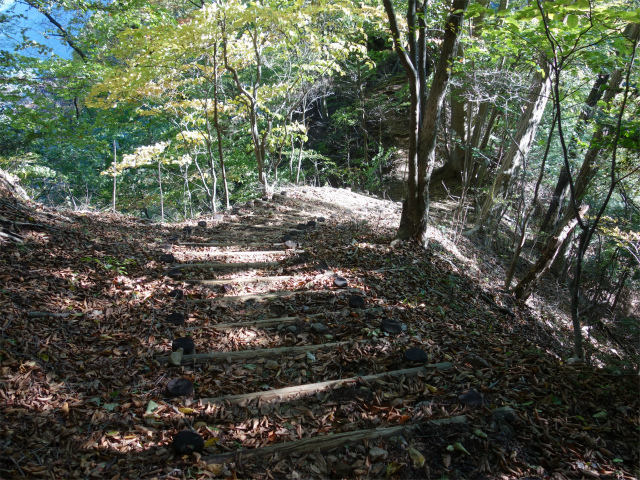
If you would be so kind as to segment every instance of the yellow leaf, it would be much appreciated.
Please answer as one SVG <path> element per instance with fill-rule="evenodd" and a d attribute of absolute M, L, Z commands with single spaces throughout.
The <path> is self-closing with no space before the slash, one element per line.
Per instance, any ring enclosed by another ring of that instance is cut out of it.
<path fill-rule="evenodd" d="M 389 477 L 401 469 L 404 464 L 400 464 L 393 462 L 387 466 L 386 473 L 386 477 Z"/>
<path fill-rule="evenodd" d="M 190 408 L 183 407 L 179 408 L 179 411 L 184 414 L 189 414 L 194 412 L 194 409 Z"/>
<path fill-rule="evenodd" d="M 432 393 L 436 393 L 438 391 L 437 387 L 432 386 L 428 384 L 425 384 L 426 388 Z"/>
<path fill-rule="evenodd" d="M 414 468 L 422 468 L 424 465 L 426 460 L 425 458 L 419 451 L 412 447 L 410 447 L 409 450 L 409 454 L 412 460 L 413 460 L 413 464 Z"/>
<path fill-rule="evenodd" d="M 224 465 L 222 464 L 207 464 L 205 468 L 216 476 L 220 475 L 223 473 L 224 469 Z"/>
<path fill-rule="evenodd" d="M 218 439 L 217 437 L 213 437 L 208 439 L 205 441 L 205 448 L 208 448 L 215 445 L 218 441 Z"/>

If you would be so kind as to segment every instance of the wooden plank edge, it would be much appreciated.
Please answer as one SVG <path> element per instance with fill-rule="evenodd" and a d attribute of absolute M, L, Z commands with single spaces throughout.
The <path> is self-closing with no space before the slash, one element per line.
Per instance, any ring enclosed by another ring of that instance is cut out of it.
<path fill-rule="evenodd" d="M 283 246 L 285 243 L 275 242 L 270 242 L 267 241 L 263 242 L 237 243 L 211 242 L 181 242 L 176 244 L 176 246 L 201 246 L 206 247 L 210 246 L 215 247 L 236 247 L 259 246 Z"/>
<path fill-rule="evenodd" d="M 426 371 L 426 369 L 433 368 L 443 371 L 453 368 L 453 363 L 449 362 L 442 362 L 440 363 L 427 365 L 419 367 L 415 367 L 376 374 L 348 378 L 282 388 L 261 392 L 255 392 L 244 394 L 229 395 L 215 398 L 206 398 L 200 399 L 203 403 L 216 404 L 228 403 L 235 404 L 245 404 L 257 399 L 263 402 L 280 401 L 293 398 L 300 396 L 311 395 L 328 389 L 334 387 L 338 388 L 344 386 L 357 383 L 359 381 L 370 382 L 391 377 L 396 377 L 405 375 L 410 376 L 414 376 Z"/>
<path fill-rule="evenodd" d="M 308 319 L 328 316 L 324 313 L 312 314 L 303 316 L 289 317 L 282 317 L 258 320 L 248 320 L 244 322 L 233 322 L 207 325 L 209 327 L 218 330 L 224 330 L 236 328 L 249 328 L 253 327 L 258 328 L 265 328 L 283 323 L 295 323 L 297 320 L 302 321 Z M 188 327 L 186 331 L 200 330 L 203 328 L 201 327 Z"/>
<path fill-rule="evenodd" d="M 214 360 L 212 361 L 229 359 L 232 360 L 252 359 L 284 355 L 295 355 L 325 348 L 333 348 L 347 344 L 350 342 L 332 342 L 332 343 L 308 345 L 293 347 L 283 347 L 267 349 L 260 349 L 246 350 L 227 352 L 219 352 L 199 354 L 184 355 L 182 358 L 182 364 L 191 363 L 197 363 L 203 361 Z M 164 357 L 157 360 L 161 363 L 167 363 L 170 357 Z M 359 342 L 364 344 L 364 341 Z"/>
<path fill-rule="evenodd" d="M 299 250 L 289 249 L 287 250 L 278 250 L 256 251 L 236 251 L 214 252 L 180 252 L 186 256 L 199 256 L 224 257 L 234 256 L 257 255 L 281 255 L 289 253 L 299 254 L 304 252 L 304 250 Z"/>
<path fill-rule="evenodd" d="M 279 453 L 284 457 L 296 454 L 310 453 L 316 450 L 328 450 L 343 446 L 347 443 L 352 443 L 375 439 L 392 437 L 398 435 L 407 435 L 414 431 L 415 426 L 404 425 L 398 426 L 361 430 L 332 434 L 252 449 L 213 455 L 201 458 L 208 463 L 223 464 L 241 458 L 248 458 L 269 456 Z M 458 416 L 428 421 L 428 423 L 435 425 L 458 424 L 466 423 L 468 419 L 465 415 Z"/>
<path fill-rule="evenodd" d="M 238 283 L 252 283 L 269 282 L 284 281 L 289 280 L 295 278 L 294 276 L 272 276 L 270 277 L 238 277 L 227 279 L 203 280 L 187 280 L 183 283 L 190 285 L 220 285 Z"/>
<path fill-rule="evenodd" d="M 331 292 L 332 291 L 316 290 L 304 290 L 300 291 L 292 291 L 272 292 L 260 294 L 254 294 L 235 296 L 224 296 L 201 299 L 188 300 L 184 303 L 191 304 L 195 304 L 209 302 L 215 302 L 224 303 L 237 301 L 238 302 L 250 300 L 254 300 L 258 301 L 284 297 L 305 294 L 310 294 Z"/>
<path fill-rule="evenodd" d="M 178 264 L 172 266 L 172 268 L 181 269 L 196 268 L 200 267 L 219 268 L 252 268 L 271 267 L 280 265 L 280 262 L 262 262 L 236 263 L 206 262 L 204 263 L 200 263 Z"/>

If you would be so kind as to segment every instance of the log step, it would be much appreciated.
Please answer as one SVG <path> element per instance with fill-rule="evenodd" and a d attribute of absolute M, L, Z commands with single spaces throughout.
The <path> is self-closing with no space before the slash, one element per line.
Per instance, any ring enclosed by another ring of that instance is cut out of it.
<path fill-rule="evenodd" d="M 398 426 L 360 430 L 320 436 L 247 450 L 242 450 L 209 456 L 203 458 L 207 463 L 222 464 L 241 458 L 245 459 L 255 457 L 269 456 L 280 453 L 281 458 L 287 458 L 291 455 L 297 455 L 311 453 L 317 450 L 330 450 L 350 443 L 389 437 L 400 435 L 406 436 L 412 434 L 416 426 L 406 425 Z M 463 415 L 433 420 L 427 422 L 433 425 L 462 424 L 467 422 L 467 417 Z"/>
<path fill-rule="evenodd" d="M 254 294 L 231 296 L 224 296 L 200 299 L 189 300 L 185 302 L 188 304 L 194 304 L 210 302 L 222 303 L 241 302 L 245 302 L 250 300 L 259 301 L 267 300 L 303 294 L 322 293 L 332 293 L 334 292 L 321 290 L 317 291 L 308 291 L 287 291 L 273 292 L 258 294 Z"/>
<path fill-rule="evenodd" d="M 235 256 L 258 255 L 281 255 L 287 253 L 295 253 L 297 254 L 305 252 L 302 250 L 270 250 L 268 251 L 235 251 L 213 252 L 183 252 L 189 256 L 200 256 L 223 257 Z"/>
<path fill-rule="evenodd" d="M 214 398 L 204 398 L 200 400 L 204 403 L 215 404 L 222 404 L 227 403 L 245 405 L 254 400 L 259 400 L 260 403 L 286 401 L 301 396 L 311 395 L 335 387 L 342 387 L 357 383 L 359 381 L 370 382 L 381 379 L 405 376 L 414 376 L 426 371 L 428 369 L 447 370 L 453 368 L 453 363 L 449 362 L 440 363 L 364 376 L 334 380 L 265 391 L 223 396 Z"/>
<path fill-rule="evenodd" d="M 210 285 L 212 286 L 239 283 L 252 283 L 271 282 L 286 281 L 295 278 L 294 276 L 271 276 L 269 277 L 238 277 L 227 279 L 203 280 L 188 280 L 184 282 L 190 285 L 203 285 L 205 286 Z"/>
<path fill-rule="evenodd" d="M 185 269 L 194 268 L 204 267 L 211 268 L 259 268 L 274 267 L 280 265 L 280 262 L 260 262 L 238 263 L 207 262 L 203 263 L 198 263 L 178 264 L 173 266 L 173 268 Z"/>
<path fill-rule="evenodd" d="M 214 329 L 219 331 L 228 330 L 239 328 L 268 328 L 283 324 L 295 323 L 295 321 L 326 316 L 325 314 L 312 314 L 301 317 L 284 317 L 242 322 L 233 322 L 210 325 Z M 201 330 L 201 327 L 188 327 L 186 331 Z"/>
<path fill-rule="evenodd" d="M 214 247 L 234 247 L 257 246 L 264 246 L 268 245 L 273 246 L 283 246 L 285 243 L 274 243 L 266 241 L 266 242 L 239 243 L 235 242 L 231 243 L 219 242 L 182 242 L 177 244 L 177 246 L 191 246 Z"/>
<path fill-rule="evenodd" d="M 266 358 L 284 355 L 296 355 L 326 348 L 335 348 L 349 344 L 349 342 L 335 342 L 331 343 L 290 347 L 285 347 L 265 349 L 244 350 L 238 351 L 183 355 L 182 360 L 182 364 L 193 363 L 197 363 L 209 361 L 223 361 L 227 360 L 234 361 L 247 359 Z M 170 357 L 164 357 L 157 360 L 161 363 L 168 363 Z M 357 343 L 367 343 L 367 341 L 360 341 Z"/>

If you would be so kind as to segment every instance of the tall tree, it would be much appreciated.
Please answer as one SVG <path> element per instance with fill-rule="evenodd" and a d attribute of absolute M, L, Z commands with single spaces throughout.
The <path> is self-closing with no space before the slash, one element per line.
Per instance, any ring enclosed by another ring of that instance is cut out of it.
<path fill-rule="evenodd" d="M 509 148 L 501 161 L 499 169 L 475 222 L 475 227 L 466 234 L 474 233 L 488 227 L 492 230 L 495 223 L 500 217 L 504 207 L 501 200 L 506 199 L 511 192 L 516 177 L 533 143 L 538 126 L 542 118 L 549 96 L 551 85 L 549 74 L 545 59 L 541 58 L 541 68 L 533 76 L 525 110 L 519 118 Z"/>
<path fill-rule="evenodd" d="M 396 16 L 391 0 L 382 0 L 388 17 L 395 50 L 409 80 L 410 98 L 410 116 L 408 166 L 408 193 L 403 205 L 400 225 L 396 235 L 398 239 L 415 239 L 421 244 L 426 245 L 428 238 L 427 234 L 429 207 L 429 185 L 435 162 L 436 140 L 440 114 L 451 75 L 452 61 L 457 51 L 464 15 L 470 0 L 453 0 L 450 11 L 444 23 L 444 36 L 431 87 L 427 89 L 427 80 L 432 71 L 433 63 L 427 52 L 427 29 L 426 20 L 428 5 L 426 0 L 420 3 L 416 0 L 409 0 L 406 15 L 407 30 L 405 47 Z"/>

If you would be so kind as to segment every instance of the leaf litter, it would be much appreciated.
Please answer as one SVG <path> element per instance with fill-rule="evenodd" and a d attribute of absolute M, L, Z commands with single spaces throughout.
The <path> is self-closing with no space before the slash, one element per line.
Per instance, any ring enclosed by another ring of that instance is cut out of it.
<path fill-rule="evenodd" d="M 238 249 L 250 242 L 265 242 L 259 251 L 271 250 L 295 224 L 322 216 L 327 220 L 304 230 L 294 238 L 304 254 L 289 252 L 225 257 L 225 262 L 280 262 L 280 266 L 240 270 L 188 269 L 181 280 L 167 279 L 167 243 L 184 225 L 150 225 L 125 216 L 88 213 L 51 217 L 34 206 L 9 207 L 0 202 L 2 216 L 41 225 L 13 233 L 24 241 L 4 244 L 1 254 L 0 335 L 0 476 L 11 478 L 379 478 L 634 478 L 637 472 L 638 395 L 635 377 L 612 377 L 586 365 L 565 365 L 561 359 L 568 353 L 549 339 L 556 336 L 529 311 L 498 292 L 486 291 L 477 279 L 444 255 L 409 244 L 389 247 L 400 210 L 395 204 L 345 191 L 309 187 L 218 220 L 213 227 L 195 227 L 187 239 L 183 233 L 170 249 L 178 262 L 204 262 L 209 251 Z M 276 452 L 265 459 L 251 457 L 222 464 L 208 461 L 218 455 L 261 448 L 390 427 L 402 427 L 401 432 L 386 438 L 368 438 L 331 449 L 297 449 L 290 455 Z M 308 353 L 234 360 L 223 359 L 170 367 L 160 361 L 171 354 L 174 339 L 192 337 L 197 353 L 230 352 L 340 343 Z M 200 398 L 240 395 L 351 377 L 363 378 L 358 383 L 274 402 L 204 403 Z M 417 374 L 364 380 L 366 376 L 418 366 L 403 356 L 408 349 L 421 349 L 428 363 L 453 362 L 451 370 L 425 369 Z M 205 442 L 193 454 L 176 455 L 172 447 L 175 435 L 186 430 L 200 435 Z M 215 304 L 215 298 L 286 291 L 293 295 L 278 299 Z M 195 393 L 169 398 L 165 387 L 175 377 L 189 381 Z M 184 284 L 183 279 L 228 279 L 231 290 Z M 292 275 L 292 279 L 279 282 L 233 283 L 234 277 Z M 295 319 L 267 328 L 252 327 L 251 322 L 278 317 Z M 182 242 L 213 242 L 235 245 L 224 247 L 189 247 Z M 174 312 L 185 315 L 185 325 L 173 325 L 165 319 Z M 366 302 L 362 309 L 349 306 L 349 300 L 356 294 Z M 215 325 L 241 322 L 248 326 L 218 330 Z M 430 423 L 464 416 L 465 423 Z M 405 328 L 388 331 L 382 326 L 388 321 Z M 168 295 L 178 287 L 185 297 Z M 205 304 L 187 303 L 212 298 Z"/>

